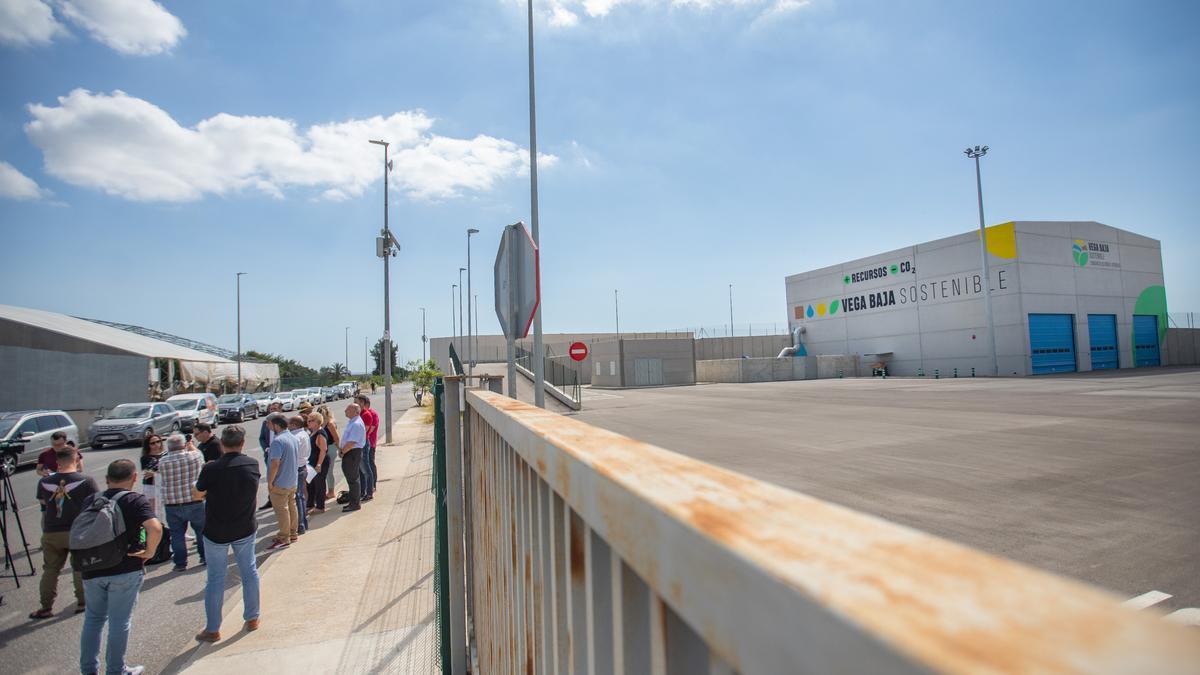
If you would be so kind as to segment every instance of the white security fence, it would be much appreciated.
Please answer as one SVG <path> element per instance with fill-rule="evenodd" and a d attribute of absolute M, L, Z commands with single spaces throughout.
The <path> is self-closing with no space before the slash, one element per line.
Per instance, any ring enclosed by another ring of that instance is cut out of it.
<path fill-rule="evenodd" d="M 475 673 L 775 674 L 784 673 L 1062 672 L 1193 673 L 1200 662 L 1200 639 L 1194 631 L 1118 606 L 1118 599 L 1098 590 L 667 451 L 485 390 L 463 390 L 447 377 L 445 411 L 463 410 L 463 415 L 446 414 L 452 672 L 464 674 L 469 660 Z"/>

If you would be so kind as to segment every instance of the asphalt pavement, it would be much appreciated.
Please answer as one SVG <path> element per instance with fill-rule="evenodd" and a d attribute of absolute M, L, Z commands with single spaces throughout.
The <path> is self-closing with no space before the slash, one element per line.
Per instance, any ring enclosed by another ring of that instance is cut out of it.
<path fill-rule="evenodd" d="M 38 477 L 31 467 L 20 469 L 11 479 L 31 558 L 26 559 L 12 513 L 8 512 L 9 544 L 14 554 L 20 585 L 17 589 L 9 569 L 0 580 L 0 673 L 78 673 L 78 644 L 83 615 L 73 615 L 75 602 L 68 567 L 60 577 L 54 618 L 34 622 L 26 616 L 38 606 L 38 584 L 41 572 L 40 529 L 40 507 L 33 498 Z M 189 569 L 175 573 L 170 563 L 147 567 L 147 576 L 135 610 L 127 658 L 128 663 L 145 665 L 148 673 L 171 672 L 182 664 L 172 663 L 203 626 L 204 568 L 196 565 L 194 548 L 189 548 Z M 103 489 L 106 466 L 121 457 L 136 461 L 141 453 L 140 444 L 84 451 L 84 472 L 94 477 Z M 260 573 L 269 575 L 270 559 L 264 550 L 275 530 L 275 517 L 270 510 L 259 512 L 258 544 Z M 393 387 L 393 415 L 396 420 L 415 403 L 408 382 Z M 263 418 L 246 421 L 247 455 L 261 461 L 263 452 L 256 445 Z M 344 410 L 349 399 L 326 403 L 337 417 L 340 430 L 345 426 Z M 372 405 L 381 415 L 380 444 L 383 440 L 383 389 L 372 395 Z M 227 575 L 226 598 L 239 591 L 240 582 L 235 571 Z M 259 504 L 266 501 L 265 482 L 260 484 Z M 337 472 L 337 489 L 345 489 L 339 466 Z M 31 559 L 36 574 L 29 577 Z"/>

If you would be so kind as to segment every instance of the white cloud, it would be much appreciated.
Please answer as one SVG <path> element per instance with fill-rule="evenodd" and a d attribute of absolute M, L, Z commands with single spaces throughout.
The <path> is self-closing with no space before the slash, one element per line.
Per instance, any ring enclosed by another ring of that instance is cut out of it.
<path fill-rule="evenodd" d="M 153 0 L 58 0 L 58 7 L 64 17 L 87 31 L 97 40 L 122 53 L 132 55 L 151 55 L 168 51 L 187 33 L 181 21 Z"/>
<path fill-rule="evenodd" d="M 335 201 L 357 197 L 382 176 L 380 148 L 367 144 L 367 139 L 387 139 L 394 164 L 391 183 L 415 199 L 432 200 L 457 197 L 468 191 L 488 191 L 502 178 L 527 172 L 528 152 L 512 141 L 481 135 L 466 140 L 431 134 L 434 120 L 419 110 L 298 128 L 293 121 L 275 117 L 241 116 L 221 113 L 186 128 L 154 104 L 119 91 L 107 94 L 78 89 L 59 99 L 59 106 L 29 105 L 32 120 L 24 127 L 31 141 L 43 151 L 46 172 L 73 185 L 96 188 L 130 200 L 180 202 L 250 190 L 281 198 L 289 188 L 307 188 L 322 198 Z M 539 166 L 553 166 L 555 156 L 539 156 Z"/>
<path fill-rule="evenodd" d="M 0 0 L 0 43 L 18 47 L 47 44 L 57 37 L 68 33 L 63 25 L 55 19 L 50 6 L 41 0 Z"/>
<path fill-rule="evenodd" d="M 812 4 L 812 0 L 552 0 L 541 9 L 549 24 L 555 27 L 568 28 L 577 25 L 583 16 L 593 19 L 604 19 L 616 8 L 624 5 L 628 6 L 686 8 L 703 11 L 724 7 L 735 7 L 748 9 L 756 14 L 755 20 L 783 15 Z M 515 0 L 505 0 L 511 4 L 517 4 Z M 519 5 L 524 6 L 523 0 Z"/>
<path fill-rule="evenodd" d="M 19 200 L 34 200 L 49 196 L 49 192 L 39 187 L 36 182 L 22 173 L 10 164 L 0 160 L 0 197 Z"/>

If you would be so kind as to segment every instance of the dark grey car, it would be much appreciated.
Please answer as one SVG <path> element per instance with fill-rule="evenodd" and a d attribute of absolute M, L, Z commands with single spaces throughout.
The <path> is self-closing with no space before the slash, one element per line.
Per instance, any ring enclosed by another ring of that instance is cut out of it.
<path fill-rule="evenodd" d="M 249 419 L 258 417 L 258 406 L 254 397 L 248 394 L 227 394 L 218 398 L 217 404 L 218 414 L 220 421 L 241 422 Z"/>
<path fill-rule="evenodd" d="M 181 427 L 177 412 L 170 404 L 159 402 L 146 402 L 120 404 L 95 421 L 89 429 L 89 442 L 93 448 L 99 448 L 109 444 L 121 444 L 133 442 L 141 442 L 143 438 L 152 434 L 166 434 L 180 431 Z"/>

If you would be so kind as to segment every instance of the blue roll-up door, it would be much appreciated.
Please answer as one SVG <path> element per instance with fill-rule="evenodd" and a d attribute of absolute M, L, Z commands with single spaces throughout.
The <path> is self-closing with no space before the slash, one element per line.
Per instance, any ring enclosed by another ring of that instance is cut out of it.
<path fill-rule="evenodd" d="M 1088 325 L 1091 360 L 1091 366 L 1093 370 L 1118 368 L 1119 364 L 1118 356 L 1116 319 L 1115 315 L 1107 315 L 1088 314 Z"/>
<path fill-rule="evenodd" d="M 1033 374 L 1039 374 L 1076 371 L 1076 364 L 1074 344 L 1073 314 L 1029 314 L 1030 342 Z"/>
<path fill-rule="evenodd" d="M 1160 365 L 1158 315 L 1133 315 L 1134 357 L 1136 367 Z"/>

